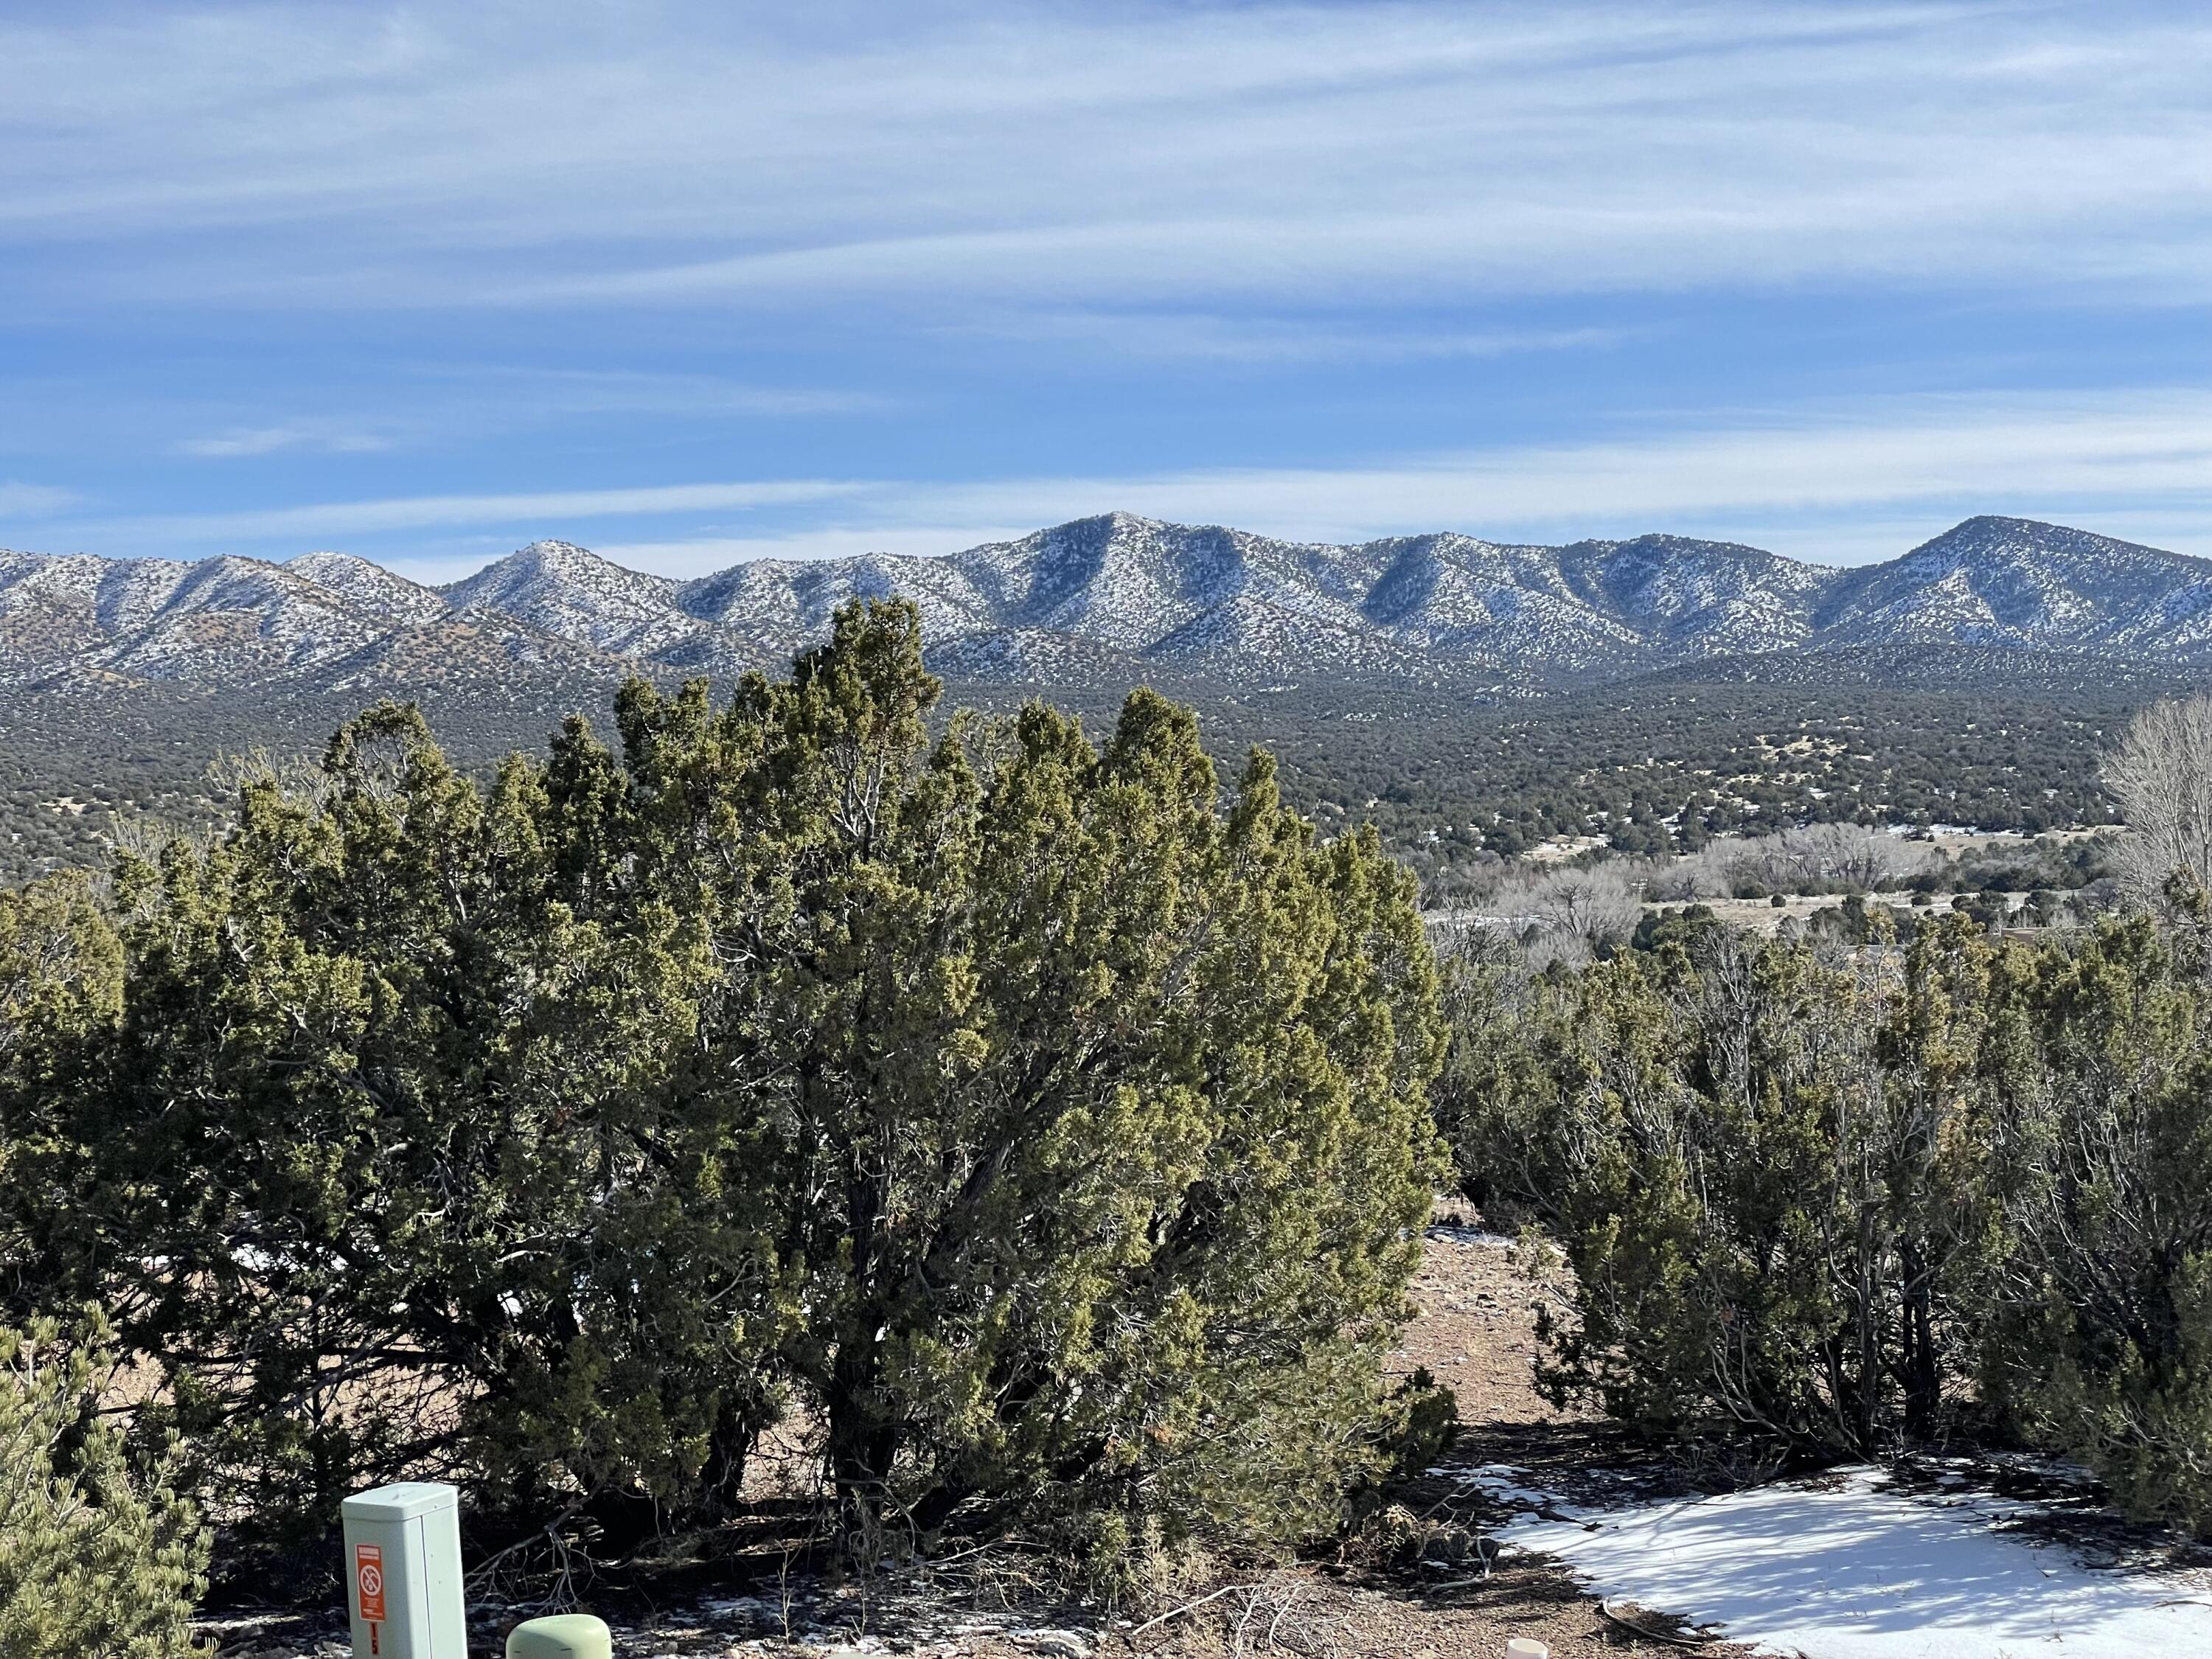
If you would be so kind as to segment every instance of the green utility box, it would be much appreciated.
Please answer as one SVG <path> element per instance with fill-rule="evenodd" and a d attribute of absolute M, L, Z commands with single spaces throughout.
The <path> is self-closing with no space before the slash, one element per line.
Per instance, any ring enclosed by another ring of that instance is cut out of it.
<path fill-rule="evenodd" d="M 465 1618 L 458 1526 L 458 1492 L 450 1485 L 409 1482 L 386 1486 L 343 1500 L 343 1572 L 355 1659 L 467 1659 Z"/>

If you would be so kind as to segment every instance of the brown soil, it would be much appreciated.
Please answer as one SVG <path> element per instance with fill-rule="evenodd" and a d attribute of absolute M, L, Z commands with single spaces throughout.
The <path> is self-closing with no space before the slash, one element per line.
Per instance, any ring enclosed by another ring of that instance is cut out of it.
<path fill-rule="evenodd" d="M 1428 1234 L 1423 1264 L 1412 1288 L 1418 1315 L 1386 1365 L 1397 1373 L 1424 1368 L 1455 1394 L 1464 1441 L 1480 1441 L 1497 1427 L 1583 1420 L 1588 1414 L 1577 1409 L 1557 1410 L 1542 1399 L 1535 1386 L 1534 1366 L 1538 1353 L 1535 1309 L 1540 1293 L 1522 1266 L 1520 1249 L 1502 1236 L 1483 1230 L 1474 1212 L 1449 1200 L 1440 1200 Z"/>

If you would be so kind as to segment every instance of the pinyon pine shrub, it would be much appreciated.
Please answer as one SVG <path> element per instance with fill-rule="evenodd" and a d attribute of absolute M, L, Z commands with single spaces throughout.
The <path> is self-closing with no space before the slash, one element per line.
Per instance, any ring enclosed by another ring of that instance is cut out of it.
<path fill-rule="evenodd" d="M 198 1653 L 188 1623 L 204 1581 L 208 1542 L 191 1509 L 170 1491 L 161 1463 L 143 1469 L 126 1455 L 121 1432 L 97 1417 L 93 1379 L 109 1364 L 102 1325 L 88 1324 L 78 1340 L 61 1346 L 54 1324 L 41 1322 L 21 1331 L 0 1331 L 0 1656 L 13 1659 L 173 1659 Z"/>

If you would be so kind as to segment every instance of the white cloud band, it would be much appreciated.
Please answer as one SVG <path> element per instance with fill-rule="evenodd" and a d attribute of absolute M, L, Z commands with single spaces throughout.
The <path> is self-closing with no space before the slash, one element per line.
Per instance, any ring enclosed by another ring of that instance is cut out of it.
<path fill-rule="evenodd" d="M 194 550 L 242 544 L 279 553 L 370 535 L 384 556 L 408 556 L 395 533 L 496 528 L 518 541 L 544 536 L 588 541 L 637 566 L 689 574 L 748 556 L 814 556 L 870 550 L 939 552 L 1113 508 L 1187 522 L 1215 522 L 1285 537 L 1341 540 L 1451 527 L 1498 538 L 1556 539 L 1660 529 L 1756 541 L 1778 534 L 1805 556 L 1855 560 L 1902 550 L 1880 538 L 1941 527 L 1929 515 L 1990 511 L 2093 520 L 2087 526 L 2212 554 L 2212 394 L 2160 390 L 2006 400 L 1899 399 L 1687 430 L 1657 413 L 1638 424 L 1653 434 L 1571 445 L 1511 447 L 1328 468 L 1216 468 L 1160 473 L 1009 478 L 952 484 L 854 479 L 738 481 L 544 493 L 427 496 L 61 526 L 113 552 Z M 718 524 L 670 522 L 735 512 L 757 518 L 760 528 L 736 534 Z"/>

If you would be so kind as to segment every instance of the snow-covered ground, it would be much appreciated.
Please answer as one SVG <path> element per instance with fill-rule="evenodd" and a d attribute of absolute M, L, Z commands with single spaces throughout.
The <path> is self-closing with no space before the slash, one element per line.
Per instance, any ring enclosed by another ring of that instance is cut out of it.
<path fill-rule="evenodd" d="M 1587 1578 L 1593 1591 L 1717 1626 L 1726 1638 L 1810 1659 L 2017 1659 L 2051 1653 L 2071 1659 L 2144 1659 L 2145 1656 L 2212 1655 L 2212 1584 L 2203 1574 L 2091 1567 L 2063 1545 L 2034 1542 L 2007 1526 L 2035 1518 L 2036 1505 L 1997 1498 L 1960 1480 L 1942 1492 L 1905 1492 L 1874 1468 L 1838 1470 L 1816 1481 L 1784 1483 L 1683 1502 L 1580 1510 L 1530 1488 L 1510 1469 L 1496 1465 L 1474 1473 L 1470 1482 L 1517 1509 L 1544 1508 L 1555 1520 L 1525 1512 L 1498 1533 L 1502 1543 L 1554 1556 Z"/>

